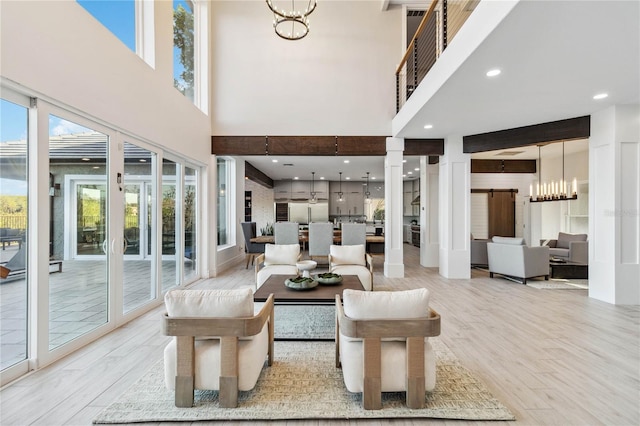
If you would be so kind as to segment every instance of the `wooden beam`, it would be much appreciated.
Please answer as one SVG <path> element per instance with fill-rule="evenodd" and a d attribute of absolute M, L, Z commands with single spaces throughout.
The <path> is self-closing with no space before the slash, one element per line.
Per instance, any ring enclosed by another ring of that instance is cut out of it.
<path fill-rule="evenodd" d="M 463 153 L 473 153 L 504 149 L 514 148 L 551 142 L 565 140 L 571 140 L 588 138 L 590 135 L 590 116 L 573 118 L 504 130 L 486 133 L 467 136 L 463 136 Z"/>
<path fill-rule="evenodd" d="M 274 188 L 274 181 L 268 176 L 250 163 L 245 160 L 245 178 L 257 183 L 267 188 Z"/>
<path fill-rule="evenodd" d="M 335 137 L 329 136 L 267 136 L 268 148 L 268 155 L 276 155 L 317 156 L 331 156 L 336 155 L 336 141 Z"/>
<path fill-rule="evenodd" d="M 404 155 L 422 155 L 437 156 L 444 155 L 444 139 L 405 139 L 404 144 Z"/>
<path fill-rule="evenodd" d="M 505 160 L 483 159 L 471 159 L 471 173 L 536 173 L 536 160 Z"/>
<path fill-rule="evenodd" d="M 266 138 L 265 136 L 212 136 L 211 147 L 211 153 L 214 155 L 266 155 L 267 151 Z"/>
<path fill-rule="evenodd" d="M 341 156 L 386 156 L 386 136 L 337 136 L 337 146 L 336 155 Z"/>

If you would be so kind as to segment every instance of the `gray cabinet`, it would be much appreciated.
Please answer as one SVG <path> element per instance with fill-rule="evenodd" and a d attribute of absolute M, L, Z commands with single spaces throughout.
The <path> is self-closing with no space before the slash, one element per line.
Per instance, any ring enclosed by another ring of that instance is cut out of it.
<path fill-rule="evenodd" d="M 279 202 L 289 201 L 291 197 L 291 181 L 279 180 L 281 181 L 274 181 L 274 201 Z"/>

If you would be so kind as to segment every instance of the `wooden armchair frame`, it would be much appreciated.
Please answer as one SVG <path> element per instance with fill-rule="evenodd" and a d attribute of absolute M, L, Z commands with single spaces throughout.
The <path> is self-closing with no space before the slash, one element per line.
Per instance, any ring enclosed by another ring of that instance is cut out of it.
<path fill-rule="evenodd" d="M 250 317 L 233 318 L 223 317 L 200 318 L 170 317 L 165 312 L 163 324 L 163 335 L 176 336 L 177 366 L 175 384 L 175 406 L 180 407 L 192 407 L 194 398 L 195 370 L 195 336 L 220 336 L 220 355 L 221 359 L 219 399 L 220 406 L 226 408 L 237 407 L 238 397 L 238 376 L 239 372 L 238 351 L 238 338 L 254 336 L 260 333 L 264 325 L 268 320 L 268 365 L 271 366 L 273 361 L 274 341 L 274 297 L 272 293 L 256 316 Z"/>
<path fill-rule="evenodd" d="M 406 319 L 378 319 L 356 320 L 345 315 L 340 296 L 336 294 L 336 333 L 335 337 L 336 347 L 336 367 L 341 369 L 339 337 L 340 333 L 347 337 L 362 339 L 363 343 L 363 355 L 364 377 L 362 401 L 364 409 L 382 409 L 381 392 L 381 339 L 388 338 L 406 338 L 406 375 L 407 379 L 406 388 L 406 404 L 408 408 L 415 409 L 423 408 L 425 399 L 424 338 L 440 335 L 440 315 L 430 308 L 429 317 Z"/>

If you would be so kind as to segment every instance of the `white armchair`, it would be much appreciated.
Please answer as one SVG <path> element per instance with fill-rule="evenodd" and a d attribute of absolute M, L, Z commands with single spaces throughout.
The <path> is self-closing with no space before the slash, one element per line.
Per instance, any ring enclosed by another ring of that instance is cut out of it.
<path fill-rule="evenodd" d="M 296 264 L 300 257 L 300 246 L 297 244 L 265 244 L 265 253 L 260 255 L 256 258 L 255 265 L 256 288 L 260 288 L 271 275 L 298 275 L 298 269 Z"/>
<path fill-rule="evenodd" d="M 164 316 L 163 334 L 176 337 L 164 348 L 165 387 L 175 391 L 175 406 L 180 407 L 192 407 L 194 398 L 194 389 L 219 391 L 219 405 L 226 408 L 237 406 L 238 391 L 246 391 L 254 388 L 264 365 L 265 358 L 271 366 L 273 358 L 274 325 L 273 320 L 273 295 L 270 295 L 258 314 L 254 316 L 253 292 L 251 288 L 231 290 L 171 290 L 164 296 L 167 312 Z"/>
<path fill-rule="evenodd" d="M 365 245 L 331 245 L 329 251 L 329 268 L 332 273 L 343 275 L 357 275 L 361 282 L 365 290 L 369 291 L 373 290 L 373 260 L 371 255 L 365 252 Z"/>
<path fill-rule="evenodd" d="M 349 392 L 362 392 L 363 408 L 368 409 L 381 409 L 381 392 L 399 392 L 406 391 L 406 401 L 408 408 L 421 409 L 425 402 L 425 392 L 433 390 L 436 383 L 436 364 L 435 355 L 427 337 L 440 335 L 440 315 L 429 308 L 429 290 L 421 288 L 417 290 L 368 292 L 347 289 L 343 291 L 344 308 L 338 294 L 336 298 L 337 321 L 336 328 L 336 367 L 342 367 L 345 386 Z"/>
<path fill-rule="evenodd" d="M 487 250 L 490 278 L 496 273 L 510 277 L 522 279 L 522 284 L 526 284 L 527 279 L 540 276 L 544 276 L 545 280 L 549 280 L 549 247 L 545 246 L 535 247 L 529 247 L 524 244 L 523 238 L 500 237 L 496 236 L 492 238 L 492 242 L 487 243 Z"/>

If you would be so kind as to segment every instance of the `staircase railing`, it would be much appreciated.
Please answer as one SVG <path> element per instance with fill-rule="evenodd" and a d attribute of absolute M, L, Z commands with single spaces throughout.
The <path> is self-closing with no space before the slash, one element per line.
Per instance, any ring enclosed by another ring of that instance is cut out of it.
<path fill-rule="evenodd" d="M 434 0 L 420 23 L 401 61 L 396 70 L 396 113 L 400 110 L 435 63 L 444 50 L 457 33 L 480 0 Z"/>

